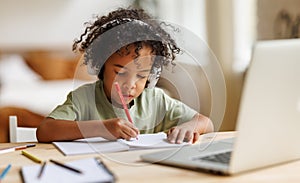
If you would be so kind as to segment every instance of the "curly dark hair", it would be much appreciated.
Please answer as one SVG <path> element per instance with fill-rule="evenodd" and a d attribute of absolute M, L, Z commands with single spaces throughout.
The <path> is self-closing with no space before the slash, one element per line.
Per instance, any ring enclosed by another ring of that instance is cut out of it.
<path fill-rule="evenodd" d="M 175 65 L 173 61 L 174 61 L 176 54 L 179 54 L 181 50 L 176 44 L 174 40 L 161 26 L 170 26 L 163 22 L 160 23 L 155 20 L 142 9 L 136 9 L 128 7 L 127 9 L 121 8 L 111 12 L 106 16 L 97 16 L 95 21 L 86 23 L 87 26 L 83 34 L 81 34 L 80 38 L 74 40 L 73 51 L 79 51 L 84 54 L 84 64 L 88 65 L 97 70 L 99 79 L 103 79 L 103 66 L 105 62 L 113 53 L 124 54 L 129 54 L 129 52 L 125 53 L 120 51 L 121 47 L 127 50 L 129 46 L 134 45 L 135 49 L 136 59 L 139 55 L 139 50 L 143 48 L 143 46 L 149 46 L 152 50 L 153 55 L 155 55 L 154 61 L 151 73 L 155 73 L 158 78 L 162 69 L 162 67 L 170 64 Z"/>

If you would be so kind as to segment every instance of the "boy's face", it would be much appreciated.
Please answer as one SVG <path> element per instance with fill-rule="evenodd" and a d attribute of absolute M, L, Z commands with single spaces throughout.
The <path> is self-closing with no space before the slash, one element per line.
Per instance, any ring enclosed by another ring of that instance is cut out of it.
<path fill-rule="evenodd" d="M 135 48 L 134 46 L 129 46 L 127 50 L 131 52 L 127 55 L 120 55 L 117 53 L 115 53 L 106 61 L 103 76 L 104 89 L 106 96 L 110 99 L 112 103 L 122 104 L 119 96 L 114 85 L 115 82 L 118 82 L 120 86 L 126 104 L 130 103 L 133 99 L 137 97 L 142 93 L 144 89 L 153 64 L 151 50 L 149 47 L 144 47 L 139 51 L 139 55 L 136 59 Z M 120 51 L 126 53 L 126 50 L 124 48 Z"/>

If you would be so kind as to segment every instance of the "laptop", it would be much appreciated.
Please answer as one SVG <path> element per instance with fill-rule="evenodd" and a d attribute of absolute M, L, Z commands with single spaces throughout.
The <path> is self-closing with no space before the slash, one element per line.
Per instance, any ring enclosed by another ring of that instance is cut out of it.
<path fill-rule="evenodd" d="M 141 155 L 143 161 L 168 165 L 196 170 L 205 171 L 220 174 L 230 175 L 288 162 L 295 160 L 300 159 L 300 93 L 300 39 L 259 41 L 254 46 L 252 59 L 246 74 L 236 127 L 237 134 L 234 139 L 227 139 L 205 143 L 196 144 L 178 149 L 164 150 Z"/>

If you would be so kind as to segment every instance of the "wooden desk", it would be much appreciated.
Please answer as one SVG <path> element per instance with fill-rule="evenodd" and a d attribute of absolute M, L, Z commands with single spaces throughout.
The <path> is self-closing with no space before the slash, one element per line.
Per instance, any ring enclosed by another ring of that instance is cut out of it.
<path fill-rule="evenodd" d="M 37 156 L 43 160 L 47 160 L 51 158 L 66 162 L 67 161 L 90 157 L 98 157 L 100 156 L 109 168 L 117 176 L 117 182 L 152 182 L 157 181 L 174 183 L 175 182 L 234 182 L 240 183 L 241 182 L 290 182 L 300 182 L 300 161 L 296 161 L 280 165 L 232 176 L 220 176 L 178 168 L 162 165 L 145 163 L 140 161 L 139 156 L 142 154 L 162 150 L 160 149 L 144 150 L 99 154 L 80 155 L 72 156 L 65 156 L 60 152 L 51 144 L 46 144 L 38 143 L 36 147 L 27 149 L 27 151 Z M 36 163 L 21 155 L 21 151 L 12 152 L 0 155 L 0 171 L 2 171 L 9 163 L 12 164 L 12 168 L 2 182 L 3 183 L 17 183 L 22 182 L 20 171 L 21 166 L 25 165 L 36 164 Z M 221 132 L 217 134 L 216 139 L 221 139 L 235 136 L 235 132 Z M 17 144 L 1 143 L 0 148 L 16 145 Z M 200 142 L 208 140 L 207 137 L 201 137 Z"/>

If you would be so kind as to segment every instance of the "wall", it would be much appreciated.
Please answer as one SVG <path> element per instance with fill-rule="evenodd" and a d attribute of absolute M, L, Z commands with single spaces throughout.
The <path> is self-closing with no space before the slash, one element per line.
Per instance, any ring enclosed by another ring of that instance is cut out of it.
<path fill-rule="evenodd" d="M 207 34 L 208 43 L 218 59 L 222 67 L 224 74 L 226 85 L 227 99 L 225 115 L 220 131 L 234 130 L 235 128 L 237 118 L 245 73 L 251 59 L 252 45 L 256 38 L 255 30 L 256 30 L 255 10 L 256 2 L 252 0 L 243 0 L 242 2 L 239 0 L 206 0 Z"/>
<path fill-rule="evenodd" d="M 258 27 L 257 25 L 258 39 L 261 40 L 278 39 L 291 38 L 295 38 L 295 36 L 291 36 L 292 26 L 294 26 L 298 23 L 297 27 L 298 31 L 296 35 L 300 37 L 300 0 L 257 0 L 257 15 Z M 288 16 L 285 16 L 280 19 L 278 15 L 281 10 L 285 10 Z M 291 20 L 288 26 L 287 24 L 287 19 Z"/>
<path fill-rule="evenodd" d="M 207 40 L 205 12 L 206 12 L 205 8 L 205 4 L 206 0 L 176 0 L 176 3 L 174 3 L 174 0 L 162 0 L 164 1 L 159 0 L 158 3 L 157 13 L 157 17 L 180 25 L 184 27 L 194 33 L 198 36 L 205 41 Z"/>
<path fill-rule="evenodd" d="M 258 40 L 282 39 L 300 37 L 300 0 L 246 0 L 206 0 L 207 20 L 207 39 L 210 46 L 218 58 L 223 69 L 227 87 L 227 105 L 223 124 L 220 130 L 234 130 L 238 115 L 239 105 L 243 87 L 244 76 L 251 61 L 252 51 L 253 44 Z M 290 21 L 290 24 L 286 24 L 286 20 L 276 21 L 278 14 L 282 10 L 286 10 L 287 16 Z M 296 34 L 291 34 L 293 25 L 296 25 Z"/>
<path fill-rule="evenodd" d="M 123 6 L 127 7 L 130 1 L 124 0 L 80 0 L 76 1 L 72 0 L 53 0 L 49 1 L 45 0 L 28 0 L 24 1 L 14 0 L 0 0 L 0 50 L 4 50 L 41 49 L 45 48 L 48 49 L 63 49 L 70 50 L 74 39 L 78 37 L 83 32 L 84 28 L 83 23 L 91 20 L 93 14 L 97 14 L 110 11 L 116 7 Z"/>
<path fill-rule="evenodd" d="M 92 19 L 92 15 L 106 13 L 118 7 L 126 7 L 135 1 L 131 0 L 53 0 L 49 1 L 45 0 L 28 0 L 24 1 L 14 0 L 0 0 L 0 49 L 5 50 L 29 48 L 51 48 L 56 47 L 59 49 L 70 49 L 72 41 L 79 36 L 84 29 L 83 23 Z M 204 16 L 205 10 L 204 4 L 205 0 L 177 0 L 175 4 L 172 0 L 157 1 L 156 7 L 154 1 L 147 0 L 140 3 L 145 4 L 146 8 L 160 18 L 172 22 L 177 23 L 184 26 L 205 39 L 205 20 Z M 157 9 L 155 12 L 153 9 Z"/>

